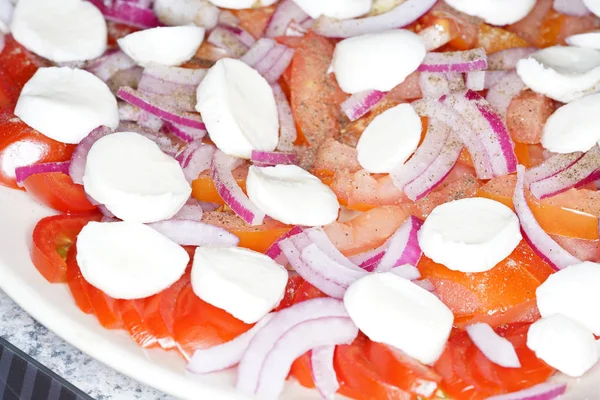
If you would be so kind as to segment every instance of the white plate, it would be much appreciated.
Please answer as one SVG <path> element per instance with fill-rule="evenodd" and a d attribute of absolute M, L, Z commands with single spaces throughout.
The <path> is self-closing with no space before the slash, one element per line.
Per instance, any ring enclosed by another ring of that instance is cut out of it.
<path fill-rule="evenodd" d="M 52 212 L 36 203 L 25 193 L 0 187 L 0 288 L 34 318 L 68 342 L 90 356 L 134 379 L 176 397 L 193 400 L 201 399 L 220 400 L 243 399 L 234 389 L 235 372 L 231 371 L 202 376 L 193 375 L 186 372 L 183 360 L 175 354 L 159 350 L 143 350 L 134 343 L 125 332 L 107 330 L 101 327 L 94 317 L 83 313 L 76 307 L 66 285 L 48 283 L 37 271 L 30 261 L 31 233 L 37 221 Z M 600 365 L 582 379 L 569 379 L 569 390 L 566 398 L 576 400 L 600 400 Z M 307 400 L 320 398 L 316 392 L 308 390 L 295 383 L 288 383 L 282 400 Z"/>

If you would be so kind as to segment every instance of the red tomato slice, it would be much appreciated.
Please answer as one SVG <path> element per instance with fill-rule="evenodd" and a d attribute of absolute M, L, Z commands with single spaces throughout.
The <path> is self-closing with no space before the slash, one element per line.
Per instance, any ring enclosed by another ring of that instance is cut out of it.
<path fill-rule="evenodd" d="M 275 10 L 276 6 L 268 6 L 270 7 L 250 8 L 251 9 L 231 10 L 237 16 L 240 21 L 238 25 L 257 39 L 262 37 L 268 25 Z"/>
<path fill-rule="evenodd" d="M 25 179 L 24 184 L 25 189 L 29 193 L 39 202 L 56 210 L 68 213 L 84 213 L 92 211 L 97 208 L 95 205 L 91 204 L 86 195 L 82 185 L 74 184 L 70 177 L 60 172 L 50 172 L 46 173 L 40 173 L 32 175 Z"/>
<path fill-rule="evenodd" d="M 190 271 L 188 270 L 178 281 L 162 292 L 161 298 L 159 306 L 160 316 L 164 323 L 170 335 L 174 337 L 174 328 L 176 307 L 178 298 L 183 289 L 190 285 Z"/>
<path fill-rule="evenodd" d="M 31 78 L 40 67 L 47 67 L 51 64 L 46 60 L 30 52 L 17 42 L 12 35 L 5 36 L 5 45 L 0 55 L 0 66 L 20 91 L 23 87 Z"/>
<path fill-rule="evenodd" d="M 112 298 L 90 284 L 86 287 L 87 291 L 88 297 L 94 309 L 94 312 L 101 325 L 107 329 L 119 329 L 124 327 L 119 307 L 119 300 Z"/>
<path fill-rule="evenodd" d="M 90 314 L 94 312 L 93 306 L 87 294 L 89 284 L 83 277 L 76 260 L 77 249 L 75 245 L 72 245 L 69 250 L 66 261 L 67 265 L 66 277 L 69 288 L 77 306 L 85 313 Z"/>
<path fill-rule="evenodd" d="M 535 302 L 535 290 L 548 276 L 554 272 L 550 266 L 536 255 L 523 240 L 512 253 L 491 270 L 480 273 L 464 273 L 451 270 L 423 256 L 418 265 L 422 276 L 430 280 L 440 298 L 454 313 L 456 326 L 463 327 L 474 322 L 486 322 L 493 326 L 522 321 L 531 322 L 540 317 Z"/>
<path fill-rule="evenodd" d="M 295 294 L 293 300 L 292 304 L 296 304 L 304 301 L 316 298 L 324 297 L 328 297 L 327 295 L 318 289 L 308 282 L 304 281 L 297 289 Z"/>
<path fill-rule="evenodd" d="M 301 276 L 297 275 L 293 276 L 289 276 L 285 291 L 284 297 L 274 311 L 278 311 L 282 309 L 286 308 L 294 304 L 294 300 L 296 295 L 298 291 L 304 285 L 305 281 Z"/>
<path fill-rule="evenodd" d="M 44 162 L 56 162 L 69 160 L 76 146 L 57 142 L 43 135 L 30 127 L 9 111 L 0 111 L 0 184 L 14 188 L 21 189 L 16 185 L 15 172 L 15 168 L 21 166 Z"/>
<path fill-rule="evenodd" d="M 199 348 L 205 348 L 221 344 L 231 340 L 250 329 L 253 325 L 248 325 L 237 319 L 225 311 L 209 304 L 200 299 L 193 291 L 191 285 L 187 285 L 181 292 L 178 298 L 175 313 L 175 319 L 173 327 L 174 338 L 179 345 L 182 351 L 191 356 L 195 350 Z"/>
<path fill-rule="evenodd" d="M 67 265 L 65 260 L 69 249 L 74 242 L 75 238 L 87 223 L 91 221 L 98 221 L 102 218 L 100 214 L 91 214 L 93 215 L 78 216 L 58 215 L 44 218 L 38 222 L 33 232 L 32 261 L 37 269 L 50 283 L 67 282 Z M 77 275 L 74 271 L 73 276 Z"/>
<path fill-rule="evenodd" d="M 166 347 L 171 347 L 166 345 L 174 342 L 163 318 L 160 312 L 160 305 L 163 295 L 166 291 L 166 290 L 146 299 L 145 306 L 143 312 L 143 319 L 149 330 L 158 341 L 161 346 Z"/>
<path fill-rule="evenodd" d="M 133 340 L 140 346 L 145 348 L 156 347 L 158 341 L 149 327 L 144 318 L 144 312 L 146 301 L 146 299 L 137 299 L 135 300 L 118 300 L 118 309 L 125 328 L 129 333 Z"/>

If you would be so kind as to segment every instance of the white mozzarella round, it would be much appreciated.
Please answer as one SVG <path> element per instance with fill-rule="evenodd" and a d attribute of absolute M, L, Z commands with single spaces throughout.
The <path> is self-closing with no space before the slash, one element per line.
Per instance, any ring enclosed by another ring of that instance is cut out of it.
<path fill-rule="evenodd" d="M 551 316 L 543 318 L 532 324 L 528 330 L 527 343 L 528 348 L 535 352 L 536 356 L 552 367 L 571 377 L 580 377 L 598 362 L 598 350 L 594 335 L 582 325 L 560 314 Z"/>
<path fill-rule="evenodd" d="M 59 142 L 77 144 L 94 129 L 101 125 L 115 129 L 119 123 L 118 107 L 116 99 L 106 84 L 94 75 L 84 70 L 67 68 L 52 67 L 38 69 L 31 79 L 26 83 L 20 94 L 14 113 L 26 123 L 46 136 Z"/>
<path fill-rule="evenodd" d="M 91 2 L 79 0 L 61 0 L 60 5 L 54 1 L 42 0 L 20 0 L 15 8 L 10 29 L 16 41 L 32 52 L 55 62 L 68 62 L 89 60 L 99 57 L 107 50 L 107 29 L 106 22 L 102 14 Z"/>
<path fill-rule="evenodd" d="M 316 177 L 305 170 L 295 165 L 279 165 L 272 167 L 263 167 L 251 166 L 249 170 L 246 185 L 248 197 L 259 209 L 271 217 L 286 224 L 308 226 L 317 226 L 329 224 L 337 219 L 339 208 L 339 204 L 336 196 L 331 189 Z"/>
<path fill-rule="evenodd" d="M 442 353 L 452 328 L 453 320 L 453 314 L 435 295 L 415 284 L 390 272 L 369 274 L 353 283 L 347 290 L 344 296 L 344 304 L 351 318 L 360 330 L 373 341 L 386 344 L 394 347 L 425 364 L 434 363 Z"/>
<path fill-rule="evenodd" d="M 584 5 L 594 14 L 599 17 L 600 17 L 600 0 L 583 0 Z"/>
<path fill-rule="evenodd" d="M 499 202 L 483 198 L 467 198 L 442 204 L 434 209 L 424 223 L 418 234 L 419 243 L 425 255 L 436 262 L 444 265 L 450 269 L 463 272 L 481 272 L 488 271 L 505 258 L 510 255 L 522 239 L 518 217 L 511 209 Z"/>
<path fill-rule="evenodd" d="M 170 66 L 177 66 L 191 59 L 195 54 L 203 41 L 205 33 L 205 28 L 194 26 L 175 26 L 173 27 L 159 27 L 140 31 L 132 33 L 118 40 L 119 47 L 140 66 L 146 67 L 155 64 Z"/>
<path fill-rule="evenodd" d="M 566 103 L 596 92 L 600 89 L 600 52 L 593 49 L 569 46 L 554 46 L 536 52 L 518 61 L 516 68 L 517 73 L 527 87 L 536 92 L 561 102 Z"/>
<path fill-rule="evenodd" d="M 421 137 L 422 125 L 421 119 L 410 104 L 404 103 L 391 108 L 376 116 L 363 132 L 356 146 L 359 164 L 366 170 L 372 173 L 389 173 L 402 164 L 412 155 L 418 146 Z"/>
<path fill-rule="evenodd" d="M 116 299 L 136 299 L 148 297 L 160 292 L 175 283 L 183 274 L 189 261 L 189 256 L 183 248 L 145 224 L 126 222 L 113 222 L 109 223 L 89 222 L 77 237 L 77 261 L 84 279 L 99 290 Z"/>
<path fill-rule="evenodd" d="M 541 285 L 536 289 L 537 303 L 542 318 L 557 314 L 561 314 L 580 323 L 585 326 L 595 334 L 600 335 L 600 293 L 600 264 L 591 262 L 586 262 L 567 267 L 553 274 Z"/>
<path fill-rule="evenodd" d="M 325 16 L 338 19 L 347 19 L 360 17 L 368 13 L 372 6 L 374 0 L 329 0 L 325 1 L 321 0 L 294 0 L 295 3 L 307 14 L 312 18 L 317 18 L 321 16 Z"/>
<path fill-rule="evenodd" d="M 277 0 L 209 0 L 212 4 L 218 7 L 232 9 L 247 9 L 257 7 L 262 7 L 269 6 L 277 2 Z"/>
<path fill-rule="evenodd" d="M 176 26 L 192 24 L 203 27 L 206 29 L 212 29 L 217 25 L 218 21 L 219 10 L 207 0 L 154 0 L 154 11 L 160 21 L 166 25 L 172 26 Z"/>
<path fill-rule="evenodd" d="M 388 91 L 404 81 L 407 76 L 416 70 L 425 57 L 426 51 L 423 41 L 419 36 L 407 30 L 399 29 L 353 37 L 343 40 L 336 45 L 332 62 L 332 69 L 341 88 L 344 92 L 352 94 L 368 90 Z"/>
<path fill-rule="evenodd" d="M 276 102 L 270 85 L 256 70 L 239 60 L 226 58 L 218 61 L 208 72 L 198 87 L 196 110 L 201 114 L 211 139 L 220 150 L 229 155 L 249 159 L 253 150 L 272 151 L 276 148 L 278 141 L 279 122 Z"/>
<path fill-rule="evenodd" d="M 565 40 L 568 45 L 599 50 L 600 50 L 600 31 L 592 31 L 588 32 L 572 35 L 566 38 Z"/>
<path fill-rule="evenodd" d="M 254 323 L 258 321 L 275 308 L 284 296 L 289 273 L 271 258 L 261 253 L 238 247 L 198 247 L 195 253 L 191 276 L 191 281 L 194 292 L 201 299 L 214 306 L 222 309 L 246 323 Z"/>
<path fill-rule="evenodd" d="M 115 216 L 125 221 L 148 223 L 171 218 L 177 213 L 190 197 L 191 188 L 184 175 L 182 168 L 176 160 L 162 152 L 154 142 L 136 133 L 128 132 L 121 132 L 102 137 L 92 147 L 88 155 L 83 179 L 85 191 L 98 202 L 105 205 Z"/>
<path fill-rule="evenodd" d="M 559 108 L 549 117 L 544 126 L 542 138 L 541 142 L 544 148 L 556 153 L 569 153 L 579 151 L 586 152 L 592 148 L 600 139 L 600 115 L 598 111 L 600 108 L 600 93 L 596 93 L 571 102 Z"/>
<path fill-rule="evenodd" d="M 491 25 L 506 25 L 514 23 L 526 17 L 535 5 L 536 0 L 443 0 L 449 5 L 457 10 L 469 15 L 481 18 Z"/>

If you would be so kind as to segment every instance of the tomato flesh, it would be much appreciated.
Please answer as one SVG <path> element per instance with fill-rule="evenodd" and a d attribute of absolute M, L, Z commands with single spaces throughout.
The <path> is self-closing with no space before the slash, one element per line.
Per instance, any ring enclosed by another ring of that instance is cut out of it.
<path fill-rule="evenodd" d="M 147 299 L 137 299 L 135 300 L 118 300 L 118 310 L 122 321 L 125 328 L 129 333 L 133 340 L 141 347 L 147 348 L 156 346 L 157 339 L 145 320 L 144 315 L 145 305 Z"/>
<path fill-rule="evenodd" d="M 87 197 L 82 185 L 74 184 L 70 177 L 60 172 L 46 172 L 32 175 L 25 179 L 23 184 L 27 192 L 35 198 L 39 202 L 56 210 L 68 213 L 83 213 L 95 210 L 97 207 L 90 202 Z"/>

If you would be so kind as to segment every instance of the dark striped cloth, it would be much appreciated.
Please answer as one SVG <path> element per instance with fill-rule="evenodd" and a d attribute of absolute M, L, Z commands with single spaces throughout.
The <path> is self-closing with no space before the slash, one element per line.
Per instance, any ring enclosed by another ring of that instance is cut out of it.
<path fill-rule="evenodd" d="M 0 337 L 0 400 L 92 400 L 90 397 L 6 341 Z"/>

